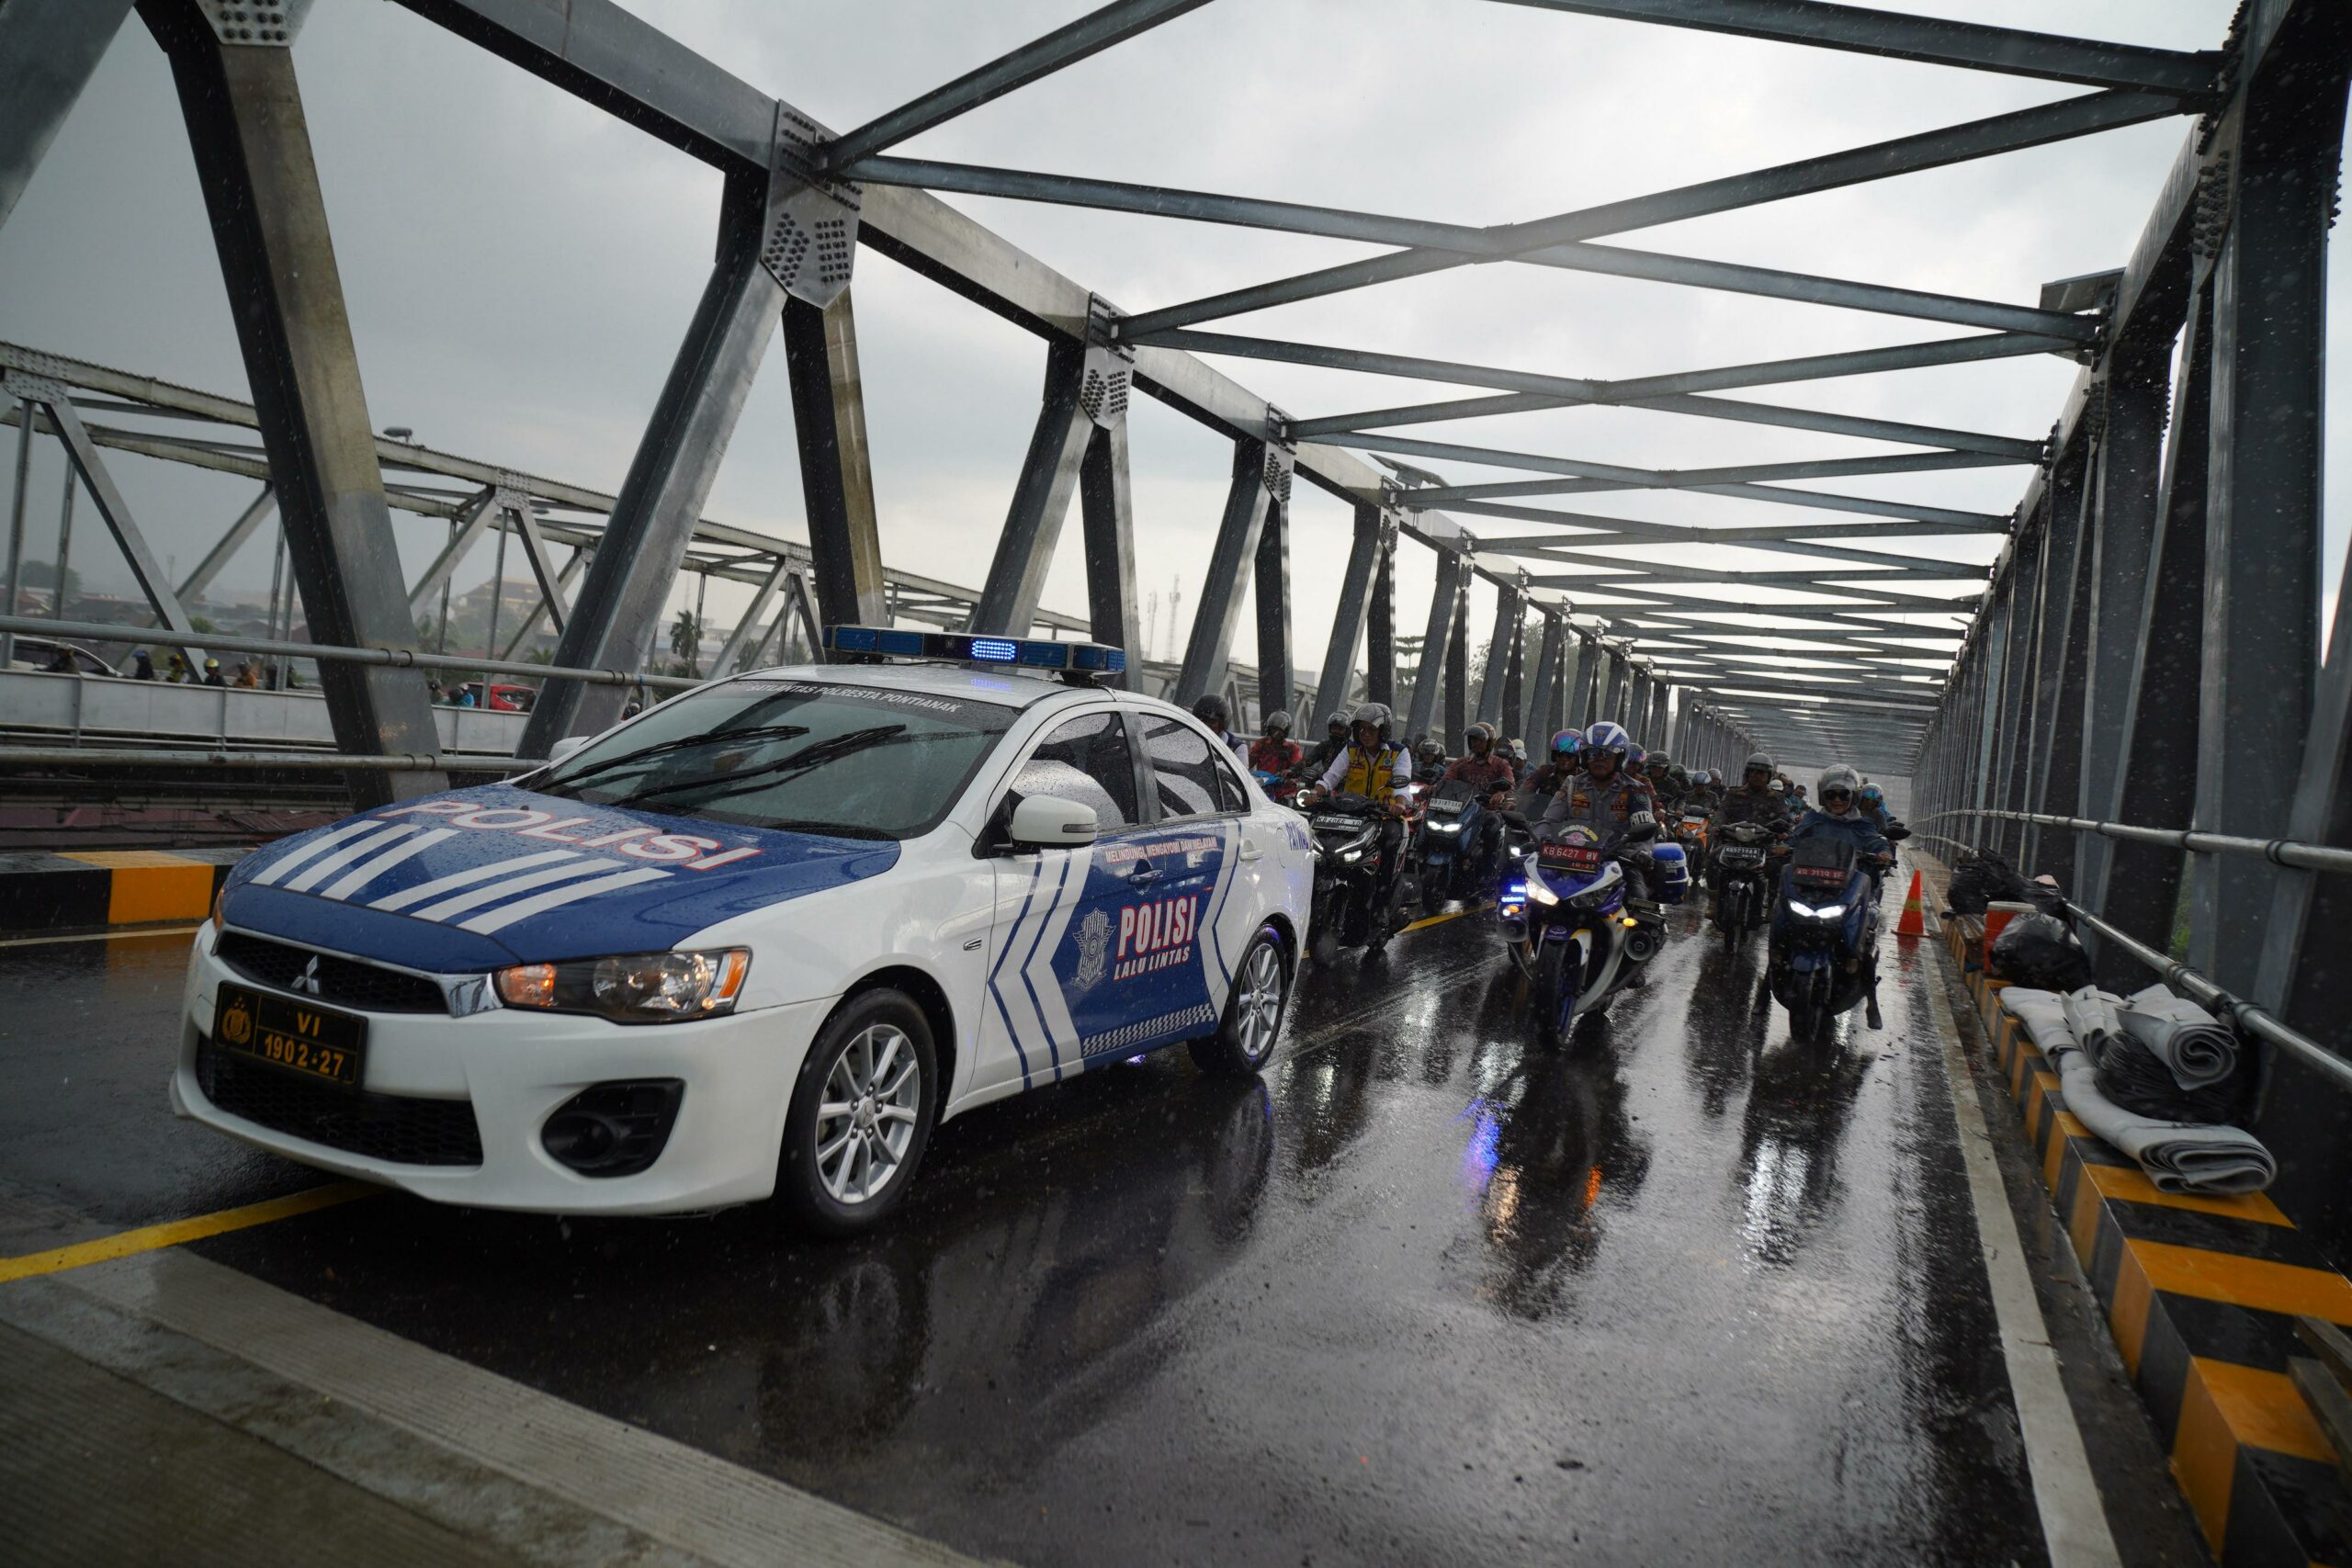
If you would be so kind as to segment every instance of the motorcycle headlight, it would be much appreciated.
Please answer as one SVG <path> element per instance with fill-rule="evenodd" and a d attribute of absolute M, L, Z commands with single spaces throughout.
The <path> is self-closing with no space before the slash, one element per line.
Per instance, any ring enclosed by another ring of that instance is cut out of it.
<path fill-rule="evenodd" d="M 1791 899 L 1790 904 L 1791 910 L 1801 917 L 1824 919 L 1842 917 L 1847 911 L 1848 906 L 1842 903 L 1835 905 L 1814 907 Z"/>
<path fill-rule="evenodd" d="M 1340 852 L 1339 857 L 1342 863 L 1351 864 L 1356 863 L 1363 858 L 1364 852 L 1361 847 L 1348 849 Z"/>
<path fill-rule="evenodd" d="M 1460 832 L 1461 825 L 1458 820 L 1431 820 L 1429 825 L 1431 830 L 1439 833 L 1453 834 Z"/>
<path fill-rule="evenodd" d="M 1545 905 L 1557 905 L 1560 901 L 1559 897 L 1547 884 L 1540 874 L 1531 873 L 1528 876 L 1526 884 L 1527 897 L 1533 902 Z"/>
<path fill-rule="evenodd" d="M 494 972 L 493 982 L 500 999 L 509 1007 L 598 1015 L 621 1023 L 661 1023 L 716 1016 L 731 1011 L 749 970 L 748 950 L 730 949 L 699 952 L 668 952 L 513 966 Z"/>

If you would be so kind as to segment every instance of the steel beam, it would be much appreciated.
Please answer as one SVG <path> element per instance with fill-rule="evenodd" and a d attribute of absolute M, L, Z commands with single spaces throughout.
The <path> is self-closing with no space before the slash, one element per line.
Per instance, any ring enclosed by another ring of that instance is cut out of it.
<path fill-rule="evenodd" d="M 1370 243 L 1455 251 L 1470 257 L 1507 255 L 1510 245 L 1493 230 L 1317 206 L 1032 171 L 895 157 L 863 158 L 844 172 L 864 183 L 1001 197 Z M 1598 244 L 1574 243 L 1507 258 L 1531 264 L 1999 330 L 2038 332 L 2086 344 L 2098 340 L 2098 321 L 2064 312 Z"/>
<path fill-rule="evenodd" d="M 1094 640 L 1123 649 L 1129 657 L 1129 673 L 1118 679 L 1133 687 L 1139 673 L 1143 653 L 1136 577 L 1136 554 L 1127 426 L 1123 417 L 1093 429 L 1081 468 L 1080 497 L 1084 542 L 1091 632 Z"/>
<path fill-rule="evenodd" d="M 1358 652 L 1363 644 L 1373 594 L 1374 575 L 1393 526 L 1381 507 L 1366 502 L 1355 507 L 1351 547 L 1342 576 L 1338 604 L 1319 671 L 1311 725 L 1303 719 L 1297 728 L 1298 735 L 1320 737 L 1319 722 L 1346 700 Z"/>
<path fill-rule="evenodd" d="M 729 180 L 720 215 L 718 254 L 700 300 L 628 470 L 557 652 L 559 665 L 635 669 L 658 635 L 676 573 L 756 372 L 775 330 L 775 314 L 787 295 L 760 256 L 767 227 L 765 181 Z M 620 716 L 625 691 L 558 680 L 544 685 L 517 747 L 518 756 L 545 757 L 557 739 L 604 729 Z M 814 504 L 809 507 L 812 549 L 820 533 Z M 803 423 L 804 473 L 812 432 Z"/>
<path fill-rule="evenodd" d="M 1984 468 L 2031 461 L 2027 457 L 2003 458 L 1982 453 L 1935 451 L 1874 457 L 1744 465 L 1709 469 L 1655 470 L 1577 459 L 1486 451 L 1473 460 L 1559 474 L 1567 481 L 1545 491 L 1529 491 L 1524 493 L 1589 493 L 1616 491 L 1657 490 L 1714 491 L 1718 487 L 1792 480 Z M 1487 486 L 1440 487 L 1420 492 L 1420 500 L 1440 504 L 1474 497 Z M 1481 451 L 1477 448 L 1456 448 L 1460 454 Z"/>
<path fill-rule="evenodd" d="M 1496 413 L 1582 405 L 1622 406 L 1729 389 L 2073 351 L 2069 341 L 2033 333 L 2001 333 L 1615 380 L 1576 378 L 1236 334 L 1178 331 L 1144 334 L 1130 329 L 1122 340 L 1208 355 L 1226 355 L 1496 389 L 1528 396 L 1476 400 Z M 1295 421 L 1291 432 L 1303 440 L 1329 430 L 1362 428 L 1340 419 Z"/>
<path fill-rule="evenodd" d="M 1230 651 L 1240 613 L 1243 575 L 1252 568 L 1272 496 L 1267 480 L 1269 468 L 1281 465 L 1283 450 L 1269 441 L 1244 439 L 1237 442 L 1226 505 L 1198 599 L 1174 697 L 1187 705 L 1204 694 L 1222 690 L 1227 681 Z"/>
<path fill-rule="evenodd" d="M 1542 628 L 1532 678 L 1527 682 L 1523 705 L 1515 716 L 1515 733 L 1528 743 L 1531 765 L 1536 765 L 1555 728 L 1561 700 L 1564 650 L 1571 642 L 1565 615 L 1546 610 L 1541 615 Z"/>
<path fill-rule="evenodd" d="M 1481 675 L 1476 711 L 1476 720 L 1496 725 L 1499 729 L 1505 708 L 1505 685 L 1510 651 L 1517 626 L 1524 615 L 1523 600 L 1511 591 L 1498 591 L 1495 619 Z"/>
<path fill-rule="evenodd" d="M 523 646 L 536 635 L 542 621 L 550 617 L 552 601 L 544 596 L 524 617 L 497 657 L 512 661 Z M 568 604 L 576 583 L 594 556 L 593 547 L 576 544 L 570 558 L 555 579 L 556 599 Z"/>
<path fill-rule="evenodd" d="M 1831 154 L 1515 225 L 1497 231 L 1514 255 L 1949 164 L 2182 113 L 2177 94 L 2120 88 Z M 1147 333 L 1458 266 L 1473 259 L 1455 253 L 1417 247 L 1139 314 L 1128 323 L 1133 333 Z"/>
<path fill-rule="evenodd" d="M 2297 778 L 2280 760 L 2301 756 L 2313 711 L 2318 660 L 2328 226 L 2333 220 L 2351 51 L 2343 7 L 2303 6 L 2299 46 L 2257 76 L 2221 134 L 2221 147 L 2236 146 L 2215 183 L 2230 216 L 2212 276 L 2212 370 L 2200 729 L 2195 826 L 2205 832 L 2274 837 L 2293 811 Z M 2192 858 L 2191 964 L 2227 989 L 2248 993 L 2258 984 L 2276 869 L 2265 863 L 2200 854 Z"/>
<path fill-rule="evenodd" d="M 822 166 L 838 170 L 1145 31 L 1200 7 L 1208 0 L 1118 0 L 1046 34 L 842 135 L 822 149 Z"/>
<path fill-rule="evenodd" d="M 1442 687 L 1442 739 L 1450 754 L 1461 744 L 1471 719 L 1468 689 L 1469 656 L 1468 612 L 1469 573 L 1465 570 L 1458 581 L 1456 605 L 1446 647 Z"/>
<path fill-rule="evenodd" d="M 188 0 L 144 0 L 141 12 L 170 60 L 237 330 L 311 639 L 325 644 L 413 649 L 416 631 L 401 587 L 398 553 L 291 51 L 284 48 L 219 43 L 201 10 Z M 329 663 L 320 674 L 339 750 L 355 754 L 436 753 L 440 748 L 421 671 Z M 351 775 L 355 801 L 366 805 L 446 789 L 446 776 L 429 771 Z"/>
<path fill-rule="evenodd" d="M 547 542 L 527 497 L 517 495 L 506 512 L 523 544 L 528 566 L 541 594 L 541 606 L 560 637 L 570 616 L 562 579 L 553 564 Z M 696 630 L 699 635 L 701 617 L 698 606 L 696 615 Z"/>
<path fill-rule="evenodd" d="M 1254 604 L 1257 626 L 1257 666 L 1261 723 L 1268 712 L 1292 709 L 1295 683 L 1290 596 L 1289 512 L 1286 472 L 1283 488 L 1268 503 L 1254 556 Z"/>
<path fill-rule="evenodd" d="M 2188 52 L 2096 40 L 1808 0 L 1505 0 L 1535 8 L 1679 27 L 1910 61 L 2105 87 L 2135 87 L 2169 92 L 2193 101 L 2213 89 L 2221 56 L 2211 52 Z"/>
<path fill-rule="evenodd" d="M 448 540 L 409 590 L 409 609 L 412 616 L 423 614 L 443 590 L 457 567 L 488 530 L 496 509 L 499 492 L 495 485 L 487 487 L 467 501 L 452 521 L 453 528 Z"/>
<path fill-rule="evenodd" d="M 1407 739 L 1427 733 L 1438 716 L 1438 702 L 1459 607 L 1467 563 L 1454 552 L 1441 551 L 1436 560 L 1436 578 L 1412 690 L 1408 719 L 1401 734 Z"/>
<path fill-rule="evenodd" d="M 1060 342 L 1049 347 L 1041 410 L 971 626 L 972 631 L 1027 637 L 1095 426 L 1080 405 L 1088 354 L 1080 344 Z"/>
<path fill-rule="evenodd" d="M 787 296 L 783 304 L 783 328 L 809 536 L 815 594 L 821 619 L 836 623 L 874 624 L 886 620 L 885 583 L 865 421 L 852 289 L 846 289 L 824 308 Z M 822 650 L 821 636 L 811 648 Z"/>
<path fill-rule="evenodd" d="M 222 569 L 244 545 L 261 523 L 276 511 L 275 489 L 266 482 L 258 495 L 243 509 L 224 534 L 176 588 L 181 602 L 189 603 L 205 592 Z M 69 505 L 72 491 L 68 490 Z"/>
<path fill-rule="evenodd" d="M 756 627 L 761 630 L 761 640 L 764 641 L 764 630 L 760 625 L 790 574 L 791 562 L 779 556 L 772 570 L 756 590 L 753 598 L 715 659 L 709 675 L 714 682 L 731 674 L 747 651 L 755 651 L 759 644 L 752 639 Z"/>
<path fill-rule="evenodd" d="M 1396 701 L 1396 646 L 1394 595 L 1394 562 L 1396 536 L 1385 513 L 1381 543 L 1376 561 L 1370 602 L 1366 615 L 1366 700 L 1394 708 Z"/>
<path fill-rule="evenodd" d="M 0 227 L 4 227 L 15 205 L 131 8 L 131 0 L 11 0 L 0 5 Z"/>

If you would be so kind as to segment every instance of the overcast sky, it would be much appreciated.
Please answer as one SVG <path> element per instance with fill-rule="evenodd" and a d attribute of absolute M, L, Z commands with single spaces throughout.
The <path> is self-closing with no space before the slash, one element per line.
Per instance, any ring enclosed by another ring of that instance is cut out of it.
<path fill-rule="evenodd" d="M 916 154 L 1234 192 L 1478 224 L 1529 219 L 2049 102 L 2080 88 L 1467 0 L 1222 0 L 898 148 Z M 616 490 L 707 273 L 719 186 L 715 174 L 382 0 L 318 0 L 296 51 L 375 424 L 410 426 L 434 446 Z M 245 378 L 163 56 L 135 20 L 127 27 L 0 237 L 0 338 L 243 397 Z M 2044 281 L 2121 265 L 2189 126 L 2177 119 L 1623 237 L 1636 246 L 2030 304 Z M 1221 329 L 1577 376 L 1625 377 L 1957 335 L 1939 324 L 1519 265 L 1459 269 L 1212 324 Z M 1033 421 L 1045 355 L 1041 342 L 865 251 L 854 285 L 885 554 L 891 563 L 976 585 L 983 577 Z M 1077 0 L 628 0 L 634 8 L 751 83 L 843 130 L 1088 9 Z M 1150 308 L 1374 251 L 1371 246 L 956 196 L 946 199 L 1128 310 Z M 1430 427 L 1430 437 L 1667 468 L 1883 453 L 1879 443 L 1589 407 Z M 2048 431 L 2077 367 L 2048 356 L 1745 391 L 1740 397 L 2030 437 Z M 1160 596 L 1157 651 L 1171 642 L 1164 595 L 1181 580 L 1188 619 L 1227 480 L 1223 439 L 1145 399 L 1131 425 L 1142 581 Z M 1891 7 L 2182 49 L 2219 46 L 2233 0 L 1951 0 Z M 768 358 L 708 507 L 723 521 L 805 537 L 783 355 Z M 116 466 L 160 553 L 191 562 L 250 495 L 250 484 L 124 457 Z M 1218 367 L 1301 417 L 1470 394 L 1462 388 L 1229 359 Z M 1300 662 L 1318 662 L 1348 533 L 1342 506 L 1301 485 L 1293 569 Z M 2008 512 L 2029 470 L 1999 468 L 1819 486 L 1980 512 Z M 1826 521 L 1823 513 L 1715 498 L 1612 493 L 1558 505 L 1696 524 Z M 1047 586 L 1048 605 L 1083 607 L 1082 565 L 1074 519 Z M 59 469 L 42 452 L 28 555 L 47 556 Z M 1399 623 L 1418 626 L 1430 582 L 1427 551 L 1405 549 Z M 94 580 L 119 574 L 85 508 L 74 558 Z M 412 572 L 431 554 L 441 526 L 396 512 Z M 1946 538 L 1902 547 L 1983 562 L 1997 541 Z M 271 546 L 257 539 L 221 585 L 266 582 Z M 2342 564 L 2346 507 L 2330 497 L 2329 583 Z M 749 591 L 714 590 L 711 619 L 725 625 Z M 1457 482 L 1527 476 L 1434 464 Z M 488 577 L 487 542 L 458 584 Z"/>

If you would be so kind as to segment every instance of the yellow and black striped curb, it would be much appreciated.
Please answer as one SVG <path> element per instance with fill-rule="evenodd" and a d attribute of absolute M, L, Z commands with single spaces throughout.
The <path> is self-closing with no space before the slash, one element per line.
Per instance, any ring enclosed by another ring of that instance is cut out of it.
<path fill-rule="evenodd" d="M 1987 977 L 1956 919 L 1945 920 L 1944 942 L 1962 969 L 1999 1069 L 2018 1107 L 2056 1213 L 2105 1311 L 2115 1340 L 2170 1457 L 2171 1469 L 2218 1560 L 2227 1565 L 2352 1563 L 2352 1492 L 2331 1448 L 2288 1374 L 2289 1358 L 2305 1354 L 2293 1331 L 2297 1314 L 2352 1325 L 2352 1288 L 2266 1195 L 2206 1197 L 2160 1192 L 2135 1162 L 2098 1139 L 2065 1110 L 2060 1077 L 2021 1025 L 1999 1005 L 2006 982 Z"/>
<path fill-rule="evenodd" d="M 25 852 L 0 854 L 0 931 L 21 934 L 98 927 L 203 919 L 220 884 L 249 847 L 175 851 L 94 851 L 65 853 Z"/>

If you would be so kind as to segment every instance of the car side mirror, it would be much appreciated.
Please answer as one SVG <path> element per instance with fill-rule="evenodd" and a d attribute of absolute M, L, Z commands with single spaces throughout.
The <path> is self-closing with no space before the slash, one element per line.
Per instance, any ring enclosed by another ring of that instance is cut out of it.
<path fill-rule="evenodd" d="M 585 747 L 593 738 L 588 736 L 568 736 L 557 739 L 550 747 L 548 758 L 550 762 L 560 761 L 576 753 Z"/>
<path fill-rule="evenodd" d="M 1091 805 L 1042 794 L 1023 798 L 1012 812 L 1007 836 L 1013 847 L 1023 849 L 1072 848 L 1091 844 L 1098 836 L 1098 817 Z"/>

